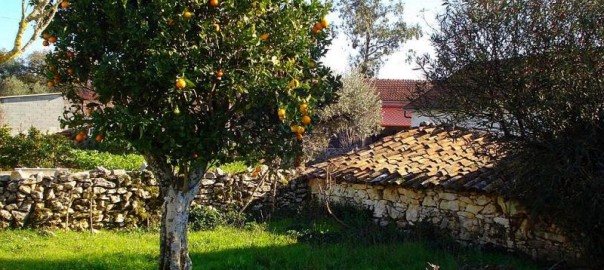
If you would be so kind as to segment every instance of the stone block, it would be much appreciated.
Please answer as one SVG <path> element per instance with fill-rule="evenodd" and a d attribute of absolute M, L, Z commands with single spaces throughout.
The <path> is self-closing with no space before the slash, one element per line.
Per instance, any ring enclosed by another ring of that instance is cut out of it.
<path fill-rule="evenodd" d="M 439 199 L 442 200 L 454 201 L 457 200 L 458 197 L 457 194 L 445 192 L 444 192 L 437 194 L 439 195 Z"/>
<path fill-rule="evenodd" d="M 27 212 L 23 212 L 14 210 L 10 212 L 12 215 L 15 221 L 21 224 L 22 224 L 26 217 L 28 213 Z"/>
<path fill-rule="evenodd" d="M 115 169 L 111 171 L 111 175 L 116 176 L 120 176 L 125 175 L 127 174 L 126 170 L 120 169 Z"/>
<path fill-rule="evenodd" d="M 353 189 L 358 190 L 362 190 L 367 189 L 367 185 L 365 184 L 353 184 L 352 187 Z"/>
<path fill-rule="evenodd" d="M 421 210 L 420 206 L 416 205 L 410 205 L 407 209 L 406 213 L 405 214 L 405 219 L 410 222 L 417 222 L 419 217 L 420 211 Z"/>
<path fill-rule="evenodd" d="M 28 173 L 24 172 L 21 170 L 16 170 L 12 172 L 11 171 L 10 180 L 12 181 L 16 181 L 28 178 L 31 175 Z"/>
<path fill-rule="evenodd" d="M 484 206 L 494 201 L 493 200 L 493 199 L 484 195 L 480 195 L 475 198 L 474 199 L 474 203 L 477 205 Z"/>
<path fill-rule="evenodd" d="M 439 208 L 443 210 L 456 211 L 460 210 L 459 209 L 459 203 L 458 201 L 454 201 L 442 200 L 439 205 Z"/>
<path fill-rule="evenodd" d="M 502 225 L 507 228 L 508 226 L 509 228 L 509 219 L 500 217 L 497 217 L 493 218 L 493 221 L 497 224 Z"/>
<path fill-rule="evenodd" d="M 82 172 L 78 172 L 69 174 L 67 178 L 68 181 L 73 181 L 82 180 L 88 178 L 90 178 L 90 172 L 86 171 Z"/>
<path fill-rule="evenodd" d="M 474 205 L 470 204 L 465 207 L 465 211 L 471 213 L 475 215 L 479 213 L 484 209 L 484 206 Z"/>
<path fill-rule="evenodd" d="M 428 196 L 425 196 L 422 202 L 422 206 L 427 207 L 436 207 L 437 205 L 437 203 L 433 196 L 432 196 L 426 195 Z"/>
<path fill-rule="evenodd" d="M 32 189 L 31 186 L 27 185 L 20 185 L 18 189 L 19 191 L 20 192 L 24 194 L 30 194 Z"/>
<path fill-rule="evenodd" d="M 93 180 L 93 184 L 95 187 L 110 188 L 115 188 L 116 186 L 116 184 L 107 180 L 100 178 L 96 178 Z"/>
<path fill-rule="evenodd" d="M 383 190 L 383 199 L 388 201 L 395 202 L 399 201 L 399 194 L 396 188 L 392 187 L 388 187 Z"/>
<path fill-rule="evenodd" d="M 10 211 L 6 210 L 0 210 L 0 218 L 4 219 L 6 221 L 10 221 L 12 219 L 12 215 L 11 215 Z"/>
<path fill-rule="evenodd" d="M 493 215 L 498 214 L 498 210 L 496 205 L 494 203 L 490 203 L 486 205 L 485 205 L 483 209 L 482 209 L 480 213 L 483 215 Z"/>

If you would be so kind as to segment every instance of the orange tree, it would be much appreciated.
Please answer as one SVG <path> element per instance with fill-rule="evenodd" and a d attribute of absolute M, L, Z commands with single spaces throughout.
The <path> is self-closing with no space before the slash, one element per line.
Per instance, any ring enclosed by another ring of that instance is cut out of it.
<path fill-rule="evenodd" d="M 69 7 L 60 11 L 47 30 L 49 34 L 57 37 L 54 50 L 47 59 L 49 81 L 66 89 L 64 95 L 75 103 L 65 115 L 64 123 L 75 128 L 93 125 L 102 136 L 126 138 L 143 155 L 160 181 L 164 201 L 160 238 L 161 250 L 160 269 L 191 269 L 187 246 L 186 227 L 190 204 L 199 188 L 200 180 L 209 167 L 216 163 L 227 162 L 235 157 L 287 164 L 301 152 L 301 139 L 311 126 L 301 122 L 304 115 L 312 116 L 313 109 L 330 102 L 339 83 L 327 68 L 316 62 L 324 53 L 329 42 L 327 28 L 319 23 L 329 10 L 318 1 L 295 0 L 217 1 L 182 0 L 178 1 L 148 0 L 72 0 Z M 93 88 L 98 101 L 109 106 L 82 108 L 81 95 L 84 88 Z M 307 103 L 309 108 L 301 112 L 299 106 Z"/>

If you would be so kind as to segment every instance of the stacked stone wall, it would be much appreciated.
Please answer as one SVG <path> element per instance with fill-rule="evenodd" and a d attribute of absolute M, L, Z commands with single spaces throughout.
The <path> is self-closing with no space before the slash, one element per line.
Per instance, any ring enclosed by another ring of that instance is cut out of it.
<path fill-rule="evenodd" d="M 51 173 L 47 170 L 36 172 L 25 170 L 16 171 L 8 175 L 0 176 L 0 229 L 30 227 L 57 228 L 66 228 L 80 230 L 147 226 L 158 221 L 163 201 L 158 184 L 152 173 L 145 171 L 127 172 L 123 170 L 108 170 L 101 168 L 92 171 L 72 173 L 62 170 Z M 309 193 L 305 182 L 289 181 L 296 172 L 280 170 L 270 173 L 266 167 L 259 171 L 236 174 L 228 174 L 218 170 L 206 174 L 201 184 L 200 192 L 196 197 L 194 204 L 211 206 L 220 210 L 240 210 L 244 207 L 251 211 L 269 210 L 285 207 L 293 207 L 305 200 Z"/>
<path fill-rule="evenodd" d="M 527 254 L 536 259 L 556 261 L 564 260 L 574 262 L 581 261 L 581 252 L 567 235 L 558 227 L 552 223 L 530 215 L 526 208 L 515 201 L 506 199 L 495 194 L 487 194 L 475 192 L 452 192 L 438 188 L 422 190 L 409 189 L 395 186 L 342 183 L 326 183 L 324 179 L 313 179 L 308 182 L 312 196 L 320 200 L 354 206 L 371 210 L 376 222 L 382 225 L 395 224 L 399 227 L 408 228 L 420 224 L 424 226 L 428 225 L 444 231 L 458 242 L 470 245 L 493 246 Z"/>

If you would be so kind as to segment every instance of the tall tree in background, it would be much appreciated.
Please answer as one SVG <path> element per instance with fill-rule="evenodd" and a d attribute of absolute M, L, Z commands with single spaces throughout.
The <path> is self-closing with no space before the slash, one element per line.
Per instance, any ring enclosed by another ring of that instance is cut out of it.
<path fill-rule="evenodd" d="M 16 58 L 29 48 L 33 43 L 37 37 L 41 35 L 44 30 L 52 20 L 62 3 L 68 1 L 50 0 L 22 0 L 22 10 L 18 26 L 18 30 L 13 43 L 13 48 L 5 52 L 0 52 L 0 64 L 10 61 Z M 29 37 L 25 37 L 26 32 L 33 23 L 33 34 Z"/>
<path fill-rule="evenodd" d="M 22 95 L 29 94 L 36 94 L 49 92 L 54 90 L 46 86 L 46 76 L 44 71 L 46 52 L 33 52 L 26 57 L 25 59 L 21 58 L 14 59 L 0 64 L 0 96 Z"/>
<path fill-rule="evenodd" d="M 334 103 L 318 110 L 317 115 L 321 122 L 316 124 L 315 129 L 309 140 L 304 140 L 304 151 L 307 158 L 312 159 L 316 157 L 322 158 L 330 142 L 343 151 L 347 151 L 359 146 L 363 146 L 364 141 L 369 137 L 380 132 L 381 128 L 382 112 L 381 108 L 382 104 L 376 89 L 356 68 L 350 73 L 342 78 L 342 88 L 338 94 L 338 100 Z"/>
<path fill-rule="evenodd" d="M 338 82 L 325 67 L 316 63 L 324 54 L 329 43 L 327 23 L 322 19 L 329 10 L 317 0 L 206 1 L 122 0 L 78 0 L 59 12 L 47 30 L 50 35 L 57 37 L 55 49 L 48 58 L 48 79 L 66 87 L 65 95 L 74 103 L 72 110 L 66 113 L 64 122 L 73 128 L 83 128 L 92 124 L 100 135 L 127 139 L 144 156 L 160 183 L 161 194 L 164 198 L 160 235 L 160 269 L 192 269 L 187 240 L 187 224 L 190 204 L 198 192 L 201 179 L 210 166 L 243 157 L 253 163 L 264 158 L 270 165 L 287 166 L 301 151 L 301 142 L 312 127 L 313 111 L 332 99 Z M 93 107 L 90 116 L 83 116 L 77 87 L 92 82 L 99 102 L 113 104 L 108 107 Z"/>
<path fill-rule="evenodd" d="M 601 260 L 604 254 L 604 197 L 593 193 L 597 190 L 604 190 L 604 75 L 604 1 L 563 0 L 508 0 L 494 1 L 472 0 L 445 0 L 446 12 L 438 17 L 440 30 L 430 38 L 436 50 L 435 58 L 425 57 L 418 59 L 434 89 L 420 89 L 419 96 L 428 97 L 423 103 L 445 115 L 455 116 L 452 120 L 456 123 L 472 122 L 485 128 L 498 127 L 507 141 L 509 162 L 501 162 L 502 171 L 511 172 L 510 195 L 528 202 L 532 210 L 544 213 L 557 221 L 566 229 L 582 232 L 585 237 L 578 237 L 589 244 L 588 250 Z"/>
<path fill-rule="evenodd" d="M 341 14 L 342 21 L 339 26 L 350 42 L 355 52 L 351 57 L 353 67 L 359 68 L 360 73 L 367 77 L 372 77 L 376 76 L 383 62 L 385 57 L 397 51 L 405 41 L 415 38 L 419 38 L 421 32 L 418 26 L 410 26 L 402 20 L 404 5 L 400 0 L 389 1 L 375 0 L 340 0 L 338 4 L 338 10 Z"/>

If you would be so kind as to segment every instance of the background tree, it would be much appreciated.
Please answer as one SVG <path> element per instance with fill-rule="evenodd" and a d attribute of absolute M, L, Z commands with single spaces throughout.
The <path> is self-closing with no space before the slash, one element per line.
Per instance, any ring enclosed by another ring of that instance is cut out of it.
<path fill-rule="evenodd" d="M 383 62 L 385 57 L 398 50 L 406 40 L 420 37 L 421 33 L 419 26 L 410 26 L 402 20 L 404 8 L 403 3 L 399 0 L 390 1 L 372 0 L 340 0 L 338 4 L 338 10 L 341 14 L 342 21 L 339 25 L 343 32 L 350 42 L 355 52 L 351 57 L 353 67 L 359 68 L 360 73 L 368 77 L 372 77 L 376 76 Z"/>
<path fill-rule="evenodd" d="M 604 60 L 604 16 L 604 2 L 571 0 L 563 1 L 531 0 L 515 1 L 445 1 L 447 11 L 438 17 L 440 30 L 430 38 L 437 52 L 435 58 L 424 57 L 419 61 L 433 87 L 426 96 L 433 100 L 432 107 L 445 114 L 453 116 L 453 122 L 458 124 L 471 121 L 476 125 L 487 128 L 496 127 L 508 142 L 509 163 L 501 162 L 502 168 L 507 168 L 514 180 L 509 194 L 527 201 L 534 210 L 548 214 L 569 229 L 587 233 L 584 241 L 591 241 L 591 250 L 604 255 L 604 214 L 604 198 L 593 194 L 593 190 L 604 190 L 604 157 L 601 150 L 604 146 Z M 418 94 L 426 92 L 424 87 Z"/>
<path fill-rule="evenodd" d="M 363 146 L 364 141 L 369 137 L 378 133 L 381 129 L 382 112 L 381 109 L 381 100 L 375 88 L 370 83 L 359 71 L 355 69 L 349 74 L 342 78 L 342 88 L 338 93 L 338 99 L 336 102 L 318 110 L 317 115 L 321 122 L 316 124 L 310 139 L 304 141 L 304 151 L 307 159 L 311 159 L 324 156 L 330 143 L 344 151 L 350 150 L 356 147 Z"/>
<path fill-rule="evenodd" d="M 272 165 L 288 166 L 300 152 L 304 132 L 312 127 L 303 117 L 314 118 L 313 111 L 332 99 L 337 81 L 325 67 L 315 63 L 324 53 L 329 42 L 326 25 L 319 23 L 328 10 L 318 1 L 215 1 L 111 0 L 79 0 L 59 12 L 48 29 L 49 34 L 57 37 L 54 50 L 47 59 L 48 71 L 47 78 L 67 87 L 65 94 L 75 105 L 65 115 L 65 124 L 78 129 L 93 123 L 99 135 L 126 138 L 145 158 L 158 179 L 164 200 L 160 236 L 160 269 L 191 269 L 191 261 L 188 255 L 186 227 L 190 204 L 198 190 L 201 178 L 210 166 L 238 158 L 256 161 L 263 159 Z M 94 107 L 89 117 L 81 114 L 79 87 L 93 87 L 100 102 L 113 104 L 107 107 Z M 301 103 L 308 104 L 305 111 L 298 110 Z"/>
<path fill-rule="evenodd" d="M 40 36 L 53 18 L 56 13 L 57 9 L 61 6 L 62 2 L 66 2 L 68 1 L 48 0 L 22 0 L 22 12 L 18 27 L 17 33 L 14 40 L 12 49 L 5 52 L 0 52 L 0 64 L 13 60 L 19 56 L 31 46 L 38 36 Z M 33 31 L 32 35 L 24 40 L 25 34 L 31 24 L 33 24 Z"/>
<path fill-rule="evenodd" d="M 24 59 L 18 58 L 0 64 L 0 96 L 22 95 L 29 94 L 35 94 L 51 92 L 53 89 L 46 86 L 46 75 L 44 71 L 46 52 L 33 52 Z"/>

